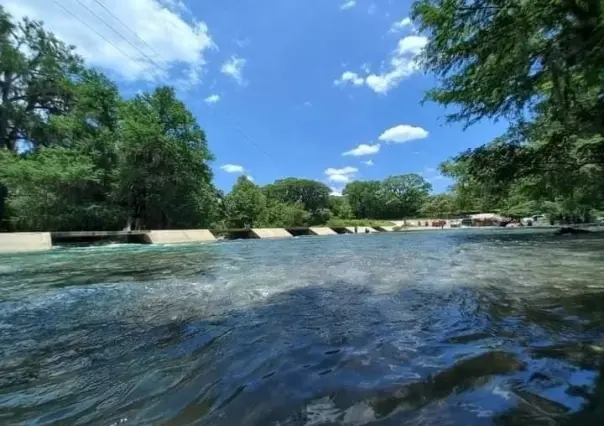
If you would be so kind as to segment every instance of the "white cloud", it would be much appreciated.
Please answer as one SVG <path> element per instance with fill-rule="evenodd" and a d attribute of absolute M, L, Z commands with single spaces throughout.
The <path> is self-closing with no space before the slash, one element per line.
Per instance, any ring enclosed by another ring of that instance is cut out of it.
<path fill-rule="evenodd" d="M 420 70 L 417 61 L 417 57 L 425 46 L 427 42 L 427 38 L 423 36 L 411 35 L 401 38 L 398 42 L 397 47 L 392 53 L 388 65 L 384 71 L 380 73 L 373 73 L 363 77 L 352 71 L 345 71 L 339 79 L 334 82 L 339 85 L 348 82 L 355 86 L 359 87 L 365 85 L 375 92 L 381 94 L 385 94 L 392 89 L 397 87 L 406 78 Z"/>
<path fill-rule="evenodd" d="M 225 164 L 220 167 L 220 169 L 228 173 L 243 173 L 245 169 L 244 168 L 243 166 L 232 164 Z"/>
<path fill-rule="evenodd" d="M 338 169 L 334 168 L 330 168 L 326 169 L 324 173 L 326 174 L 329 181 L 341 183 L 346 183 L 351 181 L 357 171 L 358 173 L 358 168 L 348 166 L 343 168 Z"/>
<path fill-rule="evenodd" d="M 140 0 L 134 1 L 106 0 L 102 2 L 106 9 L 93 2 L 84 3 L 96 16 L 80 4 L 69 2 L 64 9 L 53 2 L 46 0 L 1 0 L 2 5 L 16 18 L 27 17 L 44 21 L 45 27 L 66 43 L 76 45 L 76 50 L 89 64 L 110 74 L 115 78 L 130 82 L 143 81 L 149 82 L 168 81 L 190 85 L 197 84 L 203 72 L 207 52 L 215 47 L 206 24 L 200 21 L 186 22 L 179 14 L 179 0 Z M 124 37 L 122 38 L 101 20 L 106 22 Z"/>
<path fill-rule="evenodd" d="M 390 69 L 386 72 L 379 74 L 372 74 L 366 77 L 365 82 L 375 93 L 385 94 L 392 89 L 398 87 L 402 80 L 418 71 L 419 67 L 416 58 L 425 46 L 427 42 L 427 37 L 412 35 L 403 38 L 398 41 L 397 48 L 390 60 Z"/>
<path fill-rule="evenodd" d="M 357 172 L 358 172 L 358 168 L 348 166 L 343 168 L 338 169 L 334 168 L 329 168 L 325 170 L 325 174 L 329 176 L 330 175 L 342 174 L 345 175 L 353 174 Z"/>
<path fill-rule="evenodd" d="M 204 101 L 208 104 L 213 104 L 217 103 L 220 100 L 220 96 L 216 94 L 213 94 L 204 99 Z"/>
<path fill-rule="evenodd" d="M 349 151 L 344 152 L 342 155 L 345 156 L 362 156 L 376 154 L 380 149 L 380 144 L 359 144 L 357 147 Z"/>
<path fill-rule="evenodd" d="M 414 140 L 423 139 L 427 138 L 429 134 L 426 130 L 420 127 L 413 126 L 407 125 L 397 125 L 397 126 L 390 128 L 385 131 L 379 136 L 379 140 L 384 142 L 397 143 L 402 143 Z"/>
<path fill-rule="evenodd" d="M 331 191 L 330 195 L 333 196 L 341 197 L 342 195 L 343 188 L 330 187 Z"/>
<path fill-rule="evenodd" d="M 334 175 L 330 175 L 328 178 L 328 180 L 335 182 L 342 183 L 346 183 L 350 181 L 351 180 L 351 176 L 347 175 L 343 175 L 335 174 Z"/>
<path fill-rule="evenodd" d="M 371 160 L 366 160 L 368 161 L 363 161 L 363 165 L 364 164 L 368 166 L 373 166 L 374 164 L 375 163 Z"/>
<path fill-rule="evenodd" d="M 253 177 L 249 175 L 245 175 L 246 179 L 250 181 L 250 182 L 254 182 L 254 178 Z"/>
<path fill-rule="evenodd" d="M 161 3 L 168 8 L 175 11 L 179 12 L 190 13 L 190 11 L 187 6 L 186 6 L 182 0 L 159 0 L 160 4 Z"/>
<path fill-rule="evenodd" d="M 400 55 L 404 55 L 410 53 L 413 55 L 419 55 L 427 43 L 427 38 L 423 36 L 414 35 L 410 35 L 399 40 L 397 48 L 397 53 Z"/>
<path fill-rule="evenodd" d="M 408 27 L 412 27 L 413 25 L 412 20 L 408 17 L 406 17 L 401 20 L 394 23 L 389 31 L 393 33 L 398 32 L 399 32 L 403 30 Z"/>
<path fill-rule="evenodd" d="M 343 10 L 347 10 L 352 8 L 356 6 L 356 1 L 354 0 L 350 0 L 340 5 L 340 9 Z"/>
<path fill-rule="evenodd" d="M 385 94 L 392 89 L 397 87 L 404 79 L 410 76 L 419 70 L 417 63 L 413 57 L 406 57 L 398 55 L 391 58 L 389 71 L 378 74 L 372 74 L 366 77 L 365 81 L 367 86 L 375 92 L 381 94 Z"/>
<path fill-rule="evenodd" d="M 364 79 L 356 73 L 351 71 L 345 71 L 341 76 L 341 77 L 335 80 L 334 84 L 338 85 L 342 85 L 348 82 L 349 82 L 355 86 L 360 86 L 364 84 Z"/>
<path fill-rule="evenodd" d="M 233 78 L 240 84 L 244 84 L 243 75 L 243 68 L 246 63 L 246 59 L 235 56 L 232 56 L 230 59 L 223 63 L 221 70 L 222 73 Z"/>

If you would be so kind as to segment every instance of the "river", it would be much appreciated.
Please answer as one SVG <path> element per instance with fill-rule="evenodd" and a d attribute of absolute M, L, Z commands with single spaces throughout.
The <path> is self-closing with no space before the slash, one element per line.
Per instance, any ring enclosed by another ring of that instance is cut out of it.
<path fill-rule="evenodd" d="M 579 415 L 598 379 L 598 366 L 604 357 L 604 236 L 553 236 L 551 231 L 513 230 L 453 230 L 428 232 L 298 238 L 291 240 L 248 240 L 196 246 L 121 246 L 57 249 L 42 254 L 0 255 L 0 424 L 190 425 L 490 425 L 561 424 Z"/>

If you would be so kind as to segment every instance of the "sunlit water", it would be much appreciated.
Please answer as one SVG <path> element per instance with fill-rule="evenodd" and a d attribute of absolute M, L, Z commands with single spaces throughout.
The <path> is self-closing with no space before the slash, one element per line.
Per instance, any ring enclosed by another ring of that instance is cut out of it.
<path fill-rule="evenodd" d="M 122 246 L 52 250 L 43 254 L 0 256 L 0 424 L 202 425 L 424 425 L 557 424 L 581 410 L 593 390 L 604 349 L 604 237 L 554 237 L 551 231 L 455 231 L 301 238 L 277 241 L 240 241 L 198 246 Z"/>

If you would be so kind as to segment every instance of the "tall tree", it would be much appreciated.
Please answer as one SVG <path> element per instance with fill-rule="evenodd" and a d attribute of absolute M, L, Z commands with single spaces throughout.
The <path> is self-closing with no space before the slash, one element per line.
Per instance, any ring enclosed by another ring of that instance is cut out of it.
<path fill-rule="evenodd" d="M 13 22 L 9 14 L 0 5 L 0 147 L 11 150 L 18 149 L 20 143 L 28 147 L 34 147 L 51 143 L 48 132 L 48 117 L 63 114 L 72 106 L 74 85 L 73 77 L 78 75 L 82 69 L 82 61 L 73 51 L 73 47 L 66 45 L 44 29 L 41 22 L 33 21 L 26 18 L 17 23 Z"/>
<path fill-rule="evenodd" d="M 267 185 L 264 188 L 265 193 L 269 199 L 273 199 L 288 203 L 301 203 L 304 209 L 310 212 L 328 207 L 329 195 L 331 191 L 329 187 L 323 183 L 307 179 L 289 178 L 276 180 L 273 184 Z"/>
<path fill-rule="evenodd" d="M 73 81 L 70 109 L 46 117 L 45 132 L 49 148 L 39 145 L 30 147 L 20 154 L 10 150 L 5 150 L 4 171 L 0 173 L 0 184 L 6 185 L 5 195 L 9 197 L 6 204 L 13 217 L 7 229 L 15 229 L 80 230 L 92 229 L 97 230 L 116 229 L 123 220 L 124 210 L 115 202 L 114 193 L 119 135 L 116 130 L 118 121 L 117 112 L 121 101 L 116 86 L 99 73 L 83 69 L 81 75 Z"/>
<path fill-rule="evenodd" d="M 424 202 L 420 210 L 420 214 L 425 217 L 440 218 L 448 217 L 455 213 L 453 203 L 453 195 L 446 193 L 442 194 L 437 194 L 427 197 Z"/>
<path fill-rule="evenodd" d="M 6 150 L 0 150 L 0 182 L 4 183 L 9 190 L 6 204 L 9 223 L 4 225 L 10 230 L 45 231 L 64 231 L 78 229 L 103 229 L 107 221 L 104 215 L 109 206 L 101 205 L 95 208 L 86 197 L 83 201 L 80 195 L 85 194 L 86 189 L 99 183 L 100 175 L 90 157 L 71 149 L 58 147 L 41 148 L 26 157 L 20 157 Z"/>
<path fill-rule="evenodd" d="M 118 176 L 119 193 L 126 204 L 129 214 L 128 227 L 155 229 L 208 226 L 212 223 L 216 205 L 216 191 L 211 182 L 212 175 L 208 162 L 213 158 L 208 148 L 204 133 L 181 101 L 177 100 L 173 88 L 161 87 L 152 92 L 139 95 L 124 104 L 122 111 L 122 128 Z"/>
<path fill-rule="evenodd" d="M 228 219 L 228 224 L 230 227 L 241 228 L 248 226 L 253 226 L 261 220 L 267 207 L 267 201 L 262 189 L 249 180 L 246 176 L 240 176 L 230 192 L 227 196 L 225 200 Z"/>
<path fill-rule="evenodd" d="M 565 204 L 577 206 L 588 192 L 592 197 L 592 207 L 603 202 L 596 189 L 604 176 L 604 74 L 601 67 L 604 62 L 604 12 L 600 1 L 563 0 L 526 2 L 518 0 L 503 2 L 495 0 L 422 0 L 415 3 L 413 14 L 421 23 L 421 29 L 430 35 L 423 59 L 423 67 L 438 76 L 438 85 L 427 94 L 427 99 L 456 107 L 448 119 L 469 125 L 483 119 L 505 118 L 511 123 L 507 134 L 485 146 L 462 153 L 454 162 L 463 163 L 467 178 L 495 197 L 505 198 L 510 186 L 530 183 L 533 193 L 548 202 L 566 199 Z M 592 188 L 586 191 L 585 183 Z"/>
<path fill-rule="evenodd" d="M 334 216 L 340 219 L 350 219 L 354 216 L 352 210 L 348 201 L 348 197 L 344 196 L 339 196 L 331 195 L 329 198 L 329 208 Z"/>
<path fill-rule="evenodd" d="M 260 223 L 261 226 L 274 227 L 298 227 L 309 226 L 311 223 L 311 214 L 305 209 L 301 203 L 295 203 L 291 204 L 273 200 L 267 202 L 267 207 L 261 216 Z"/>
<path fill-rule="evenodd" d="M 417 215 L 432 189 L 431 184 L 418 174 L 412 173 L 401 175 L 388 177 L 381 183 L 383 196 L 385 200 L 389 218 L 395 218 L 412 217 Z"/>
<path fill-rule="evenodd" d="M 381 218 L 383 213 L 385 200 L 383 195 L 382 186 L 380 181 L 354 181 L 347 184 L 342 193 L 346 196 L 354 216 L 357 218 Z"/>

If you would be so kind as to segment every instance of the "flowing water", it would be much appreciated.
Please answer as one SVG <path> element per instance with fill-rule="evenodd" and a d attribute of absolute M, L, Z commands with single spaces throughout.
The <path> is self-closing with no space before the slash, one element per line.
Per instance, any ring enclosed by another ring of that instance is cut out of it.
<path fill-rule="evenodd" d="M 0 256 L 0 424 L 202 425 L 502 425 L 563 424 L 581 413 L 598 381 L 598 368 L 604 356 L 604 237 L 554 237 L 550 231 L 454 230 L 433 232 L 300 238 L 279 241 L 251 240 L 192 246 L 124 246 L 60 249 L 40 254 Z"/>

